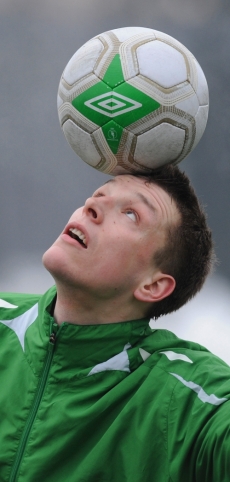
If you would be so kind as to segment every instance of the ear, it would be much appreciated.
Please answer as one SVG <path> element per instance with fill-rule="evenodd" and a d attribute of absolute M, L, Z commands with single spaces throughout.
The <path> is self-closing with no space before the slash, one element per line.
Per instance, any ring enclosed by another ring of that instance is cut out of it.
<path fill-rule="evenodd" d="M 137 300 L 145 302 L 149 302 L 151 303 L 159 301 L 169 296 L 174 290 L 176 285 L 176 280 L 170 275 L 164 274 L 160 272 L 155 275 L 153 279 L 149 280 L 138 286 L 134 292 L 134 296 Z"/>

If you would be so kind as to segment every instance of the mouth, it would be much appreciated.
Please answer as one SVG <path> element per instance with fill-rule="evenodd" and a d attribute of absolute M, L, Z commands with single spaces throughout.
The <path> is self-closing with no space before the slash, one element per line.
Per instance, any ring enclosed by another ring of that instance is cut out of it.
<path fill-rule="evenodd" d="M 70 237 L 74 239 L 86 249 L 87 248 L 86 237 L 82 231 L 76 228 L 69 228 L 68 232 L 67 233 Z"/>

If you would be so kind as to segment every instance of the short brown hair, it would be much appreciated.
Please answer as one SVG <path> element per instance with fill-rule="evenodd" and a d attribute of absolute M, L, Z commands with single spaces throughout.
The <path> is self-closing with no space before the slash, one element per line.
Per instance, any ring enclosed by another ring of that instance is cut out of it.
<path fill-rule="evenodd" d="M 150 316 L 156 319 L 160 316 L 170 313 L 178 309 L 194 296 L 201 288 L 213 265 L 215 259 L 211 231 L 207 224 L 205 212 L 198 200 L 194 190 L 186 174 L 176 166 L 169 165 L 145 175 L 139 173 L 133 174 L 139 177 L 144 177 L 147 184 L 152 183 L 156 184 L 166 191 L 174 201 L 177 207 L 181 217 L 181 222 L 174 226 L 169 226 L 166 245 L 158 250 L 154 256 L 154 264 L 161 269 L 163 273 L 169 274 L 174 277 L 176 284 L 174 291 L 166 298 L 151 305 Z"/>

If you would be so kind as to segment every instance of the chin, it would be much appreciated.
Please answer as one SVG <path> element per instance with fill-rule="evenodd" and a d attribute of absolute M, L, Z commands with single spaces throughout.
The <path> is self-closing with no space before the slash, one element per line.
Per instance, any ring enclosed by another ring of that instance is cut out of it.
<path fill-rule="evenodd" d="M 60 249 L 56 246 L 52 245 L 43 255 L 42 260 L 44 267 L 49 271 L 51 275 L 54 275 L 56 271 L 59 271 L 61 266 L 63 263 L 63 255 L 60 251 Z"/>
<path fill-rule="evenodd" d="M 59 282 L 63 282 L 69 284 L 72 275 L 71 271 L 69 267 L 69 262 L 68 257 L 66 258 L 62 249 L 58 246 L 54 244 L 43 254 L 42 261 L 44 266 L 54 279 L 55 283 Z"/>

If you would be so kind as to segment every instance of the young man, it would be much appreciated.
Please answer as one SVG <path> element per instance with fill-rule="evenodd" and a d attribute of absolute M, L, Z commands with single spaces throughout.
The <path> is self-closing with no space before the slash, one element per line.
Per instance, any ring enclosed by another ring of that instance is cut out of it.
<path fill-rule="evenodd" d="M 2 294 L 0 303 L 1 357 L 1 404 L 1 446 L 0 479 L 4 481 L 31 482 L 45 481 L 54 482 L 170 482 L 226 482 L 230 480 L 229 435 L 229 416 L 230 370 L 227 365 L 199 345 L 181 340 L 167 330 L 151 330 L 148 319 L 177 310 L 200 289 L 210 269 L 213 255 L 211 236 L 205 218 L 187 178 L 175 167 L 167 167 L 153 173 L 149 177 L 126 175 L 116 177 L 105 184 L 73 214 L 60 236 L 44 255 L 43 262 L 54 278 L 56 286 L 42 296 Z"/>

